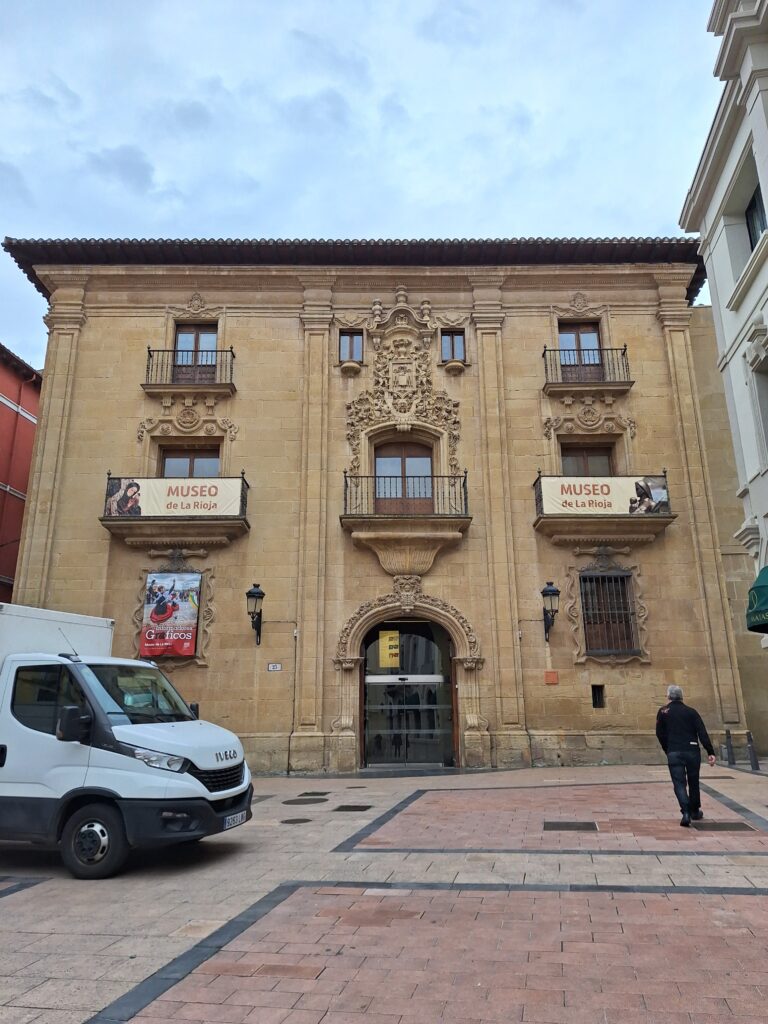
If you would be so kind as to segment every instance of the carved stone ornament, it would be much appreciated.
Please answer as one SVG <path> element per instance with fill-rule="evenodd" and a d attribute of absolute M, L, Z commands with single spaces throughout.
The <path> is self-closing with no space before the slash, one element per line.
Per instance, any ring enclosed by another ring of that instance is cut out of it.
<path fill-rule="evenodd" d="M 566 396 L 562 401 L 566 411 L 564 415 L 550 416 L 546 417 L 543 422 L 544 434 L 547 439 L 551 439 L 553 435 L 581 433 L 585 432 L 615 434 L 627 432 L 631 438 L 635 438 L 637 425 L 633 418 L 624 416 L 613 410 L 613 399 L 606 395 L 602 402 L 606 407 L 603 412 L 598 401 L 592 395 L 583 395 L 576 399 L 572 396 Z"/>
<path fill-rule="evenodd" d="M 459 403 L 450 398 L 447 392 L 434 390 L 431 368 L 430 348 L 437 326 L 431 315 L 431 305 L 425 299 L 417 311 L 407 304 L 407 293 L 404 286 L 398 286 L 396 306 L 385 316 L 381 301 L 374 301 L 368 323 L 369 337 L 374 351 L 373 386 L 347 405 L 347 438 L 352 454 L 350 473 L 356 476 L 360 471 L 362 433 L 376 427 L 390 425 L 400 432 L 408 432 L 421 423 L 443 432 L 447 439 L 449 473 L 458 476 L 461 472 L 457 455 L 460 432 Z"/>
<path fill-rule="evenodd" d="M 648 610 L 643 598 L 641 574 L 638 565 L 623 566 L 615 562 L 614 554 L 628 549 L 616 548 L 606 545 L 599 545 L 591 548 L 576 548 L 575 554 L 591 554 L 595 556 L 592 562 L 581 567 L 573 565 L 569 566 L 566 576 L 566 589 L 565 612 L 572 639 L 574 651 L 573 658 L 574 664 L 583 664 L 590 660 L 609 665 L 625 664 L 634 661 L 646 664 L 651 661 L 647 646 L 647 622 Z M 631 587 L 638 652 L 612 655 L 594 655 L 587 653 L 581 598 L 580 573 L 605 573 L 620 572 L 631 574 Z"/>
<path fill-rule="evenodd" d="M 186 435 L 201 433 L 206 436 L 225 434 L 230 441 L 234 441 L 240 428 L 229 417 L 217 418 L 215 414 L 216 397 L 212 395 L 196 395 L 164 395 L 162 401 L 162 412 L 156 417 L 147 417 L 139 422 L 137 429 L 137 439 L 140 443 L 147 434 L 159 433 L 165 437 L 175 434 Z"/>
<path fill-rule="evenodd" d="M 483 661 L 477 636 L 469 621 L 456 608 L 439 598 L 423 593 L 421 577 L 417 576 L 399 576 L 393 578 L 393 592 L 378 597 L 361 605 L 345 624 L 340 633 L 334 663 L 340 666 L 356 656 L 350 645 L 360 623 L 370 618 L 376 621 L 383 621 L 389 615 L 409 614 L 416 610 L 446 626 L 453 635 L 460 634 L 462 639 L 458 656 L 469 670 L 482 667 Z"/>
<path fill-rule="evenodd" d="M 203 298 L 199 292 L 194 292 L 187 304 L 187 308 L 194 313 L 198 313 L 204 309 L 206 304 Z"/>
<path fill-rule="evenodd" d="M 207 654 L 211 636 L 211 628 L 215 619 L 214 572 L 212 568 L 201 569 L 190 564 L 185 560 L 190 557 L 205 557 L 208 552 L 204 549 L 151 549 L 146 553 L 151 557 L 166 557 L 166 561 L 155 567 L 144 567 L 139 576 L 139 584 L 132 619 L 134 629 L 133 644 L 135 657 L 139 658 L 140 640 L 146 605 L 147 575 L 152 573 L 169 572 L 201 572 L 200 603 L 197 632 L 197 645 L 194 657 L 161 657 L 161 664 L 164 669 L 181 669 L 193 664 L 204 667 L 208 665 Z"/>

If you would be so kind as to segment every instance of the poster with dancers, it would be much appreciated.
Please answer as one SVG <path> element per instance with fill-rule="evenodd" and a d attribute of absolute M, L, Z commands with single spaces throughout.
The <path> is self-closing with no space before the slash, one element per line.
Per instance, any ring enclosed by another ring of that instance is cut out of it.
<path fill-rule="evenodd" d="M 145 600 L 139 650 L 139 656 L 153 658 L 165 656 L 192 657 L 196 654 L 199 608 L 202 573 L 147 573 Z"/>

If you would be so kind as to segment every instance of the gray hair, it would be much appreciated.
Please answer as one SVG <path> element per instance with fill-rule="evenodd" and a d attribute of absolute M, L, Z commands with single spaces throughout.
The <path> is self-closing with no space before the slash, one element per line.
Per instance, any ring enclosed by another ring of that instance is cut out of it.
<path fill-rule="evenodd" d="M 666 692 L 668 700 L 673 701 L 683 701 L 683 691 L 681 687 L 676 685 L 669 685 Z"/>

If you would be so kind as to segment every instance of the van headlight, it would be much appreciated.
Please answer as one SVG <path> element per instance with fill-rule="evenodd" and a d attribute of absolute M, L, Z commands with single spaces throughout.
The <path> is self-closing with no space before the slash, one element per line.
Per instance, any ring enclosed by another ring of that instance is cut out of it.
<path fill-rule="evenodd" d="M 178 755 L 172 755 L 141 748 L 130 746 L 126 744 L 121 744 L 122 752 L 139 760 L 151 767 L 178 773 L 185 771 L 189 763 L 187 759 Z"/>

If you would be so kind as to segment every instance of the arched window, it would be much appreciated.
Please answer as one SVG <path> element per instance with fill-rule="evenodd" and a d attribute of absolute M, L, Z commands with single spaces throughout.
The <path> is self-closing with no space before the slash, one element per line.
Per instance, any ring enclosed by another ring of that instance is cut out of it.
<path fill-rule="evenodd" d="M 425 444 L 393 442 L 377 445 L 374 454 L 376 489 L 375 510 L 377 514 L 429 514 L 433 512 L 433 478 L 432 449 Z"/>

